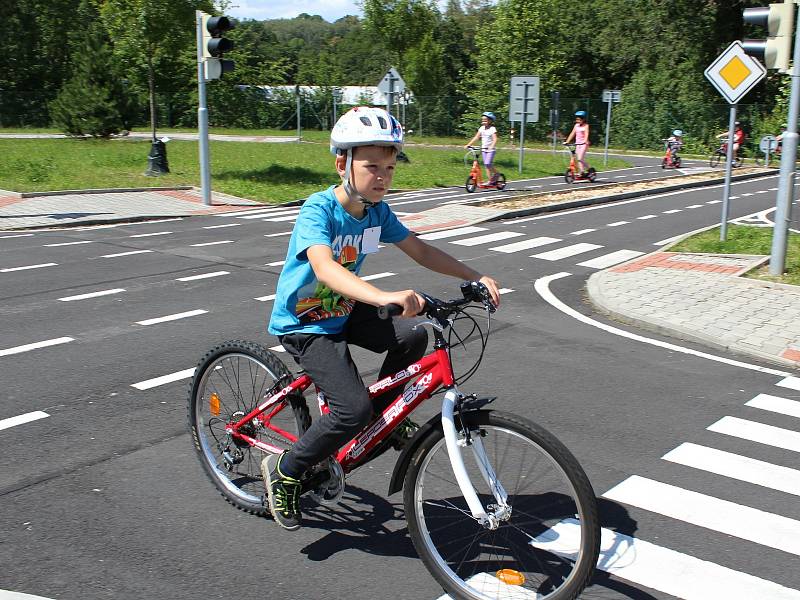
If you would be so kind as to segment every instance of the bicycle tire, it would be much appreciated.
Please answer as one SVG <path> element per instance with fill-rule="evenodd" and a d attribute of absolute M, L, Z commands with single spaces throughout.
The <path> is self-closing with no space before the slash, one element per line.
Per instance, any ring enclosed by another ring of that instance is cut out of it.
<path fill-rule="evenodd" d="M 189 389 L 188 400 L 189 425 L 195 449 L 206 474 L 227 501 L 241 510 L 264 517 L 270 513 L 263 503 L 264 485 L 260 467 L 264 453 L 247 445 L 237 444 L 223 430 L 227 422 L 248 413 L 271 391 L 275 392 L 292 381 L 292 375 L 282 361 L 271 351 L 256 343 L 238 340 L 221 343 L 205 354 L 198 364 Z M 310 427 L 310 417 L 305 398 L 299 394 L 291 394 L 283 400 L 285 408 L 272 418 L 278 426 L 299 436 Z M 249 435 L 287 449 L 291 444 L 283 437 L 262 426 L 253 425 Z"/>
<path fill-rule="evenodd" d="M 495 185 L 498 190 L 504 190 L 507 184 L 505 175 L 502 173 L 497 173 L 495 182 L 496 181 Z"/>
<path fill-rule="evenodd" d="M 673 166 L 677 169 L 679 169 L 681 166 L 681 158 L 679 157 L 675 157 L 673 164 Z"/>
<path fill-rule="evenodd" d="M 512 510 L 510 518 L 493 531 L 485 528 L 473 519 L 453 475 L 441 427 L 432 429 L 413 454 L 404 482 L 404 506 L 410 537 L 425 566 L 437 581 L 454 598 L 469 600 L 532 597 L 550 600 L 574 600 L 587 585 L 594 571 L 599 552 L 600 532 L 596 498 L 585 473 L 569 450 L 551 434 L 531 421 L 511 414 L 494 411 L 467 412 L 463 418 L 475 435 L 480 435 L 499 480 L 506 489 Z M 465 464 L 483 505 L 494 501 L 476 467 L 469 452 L 465 452 Z M 509 574 L 522 574 L 522 583 L 514 585 L 514 595 L 500 578 Z M 511 452 L 518 447 L 525 451 L 520 458 L 498 455 L 502 450 Z"/>
<path fill-rule="evenodd" d="M 477 187 L 477 184 L 475 179 L 471 174 L 466 180 L 465 184 L 465 188 L 467 192 L 471 193 L 475 191 Z"/>
<path fill-rule="evenodd" d="M 662 170 L 667 168 L 667 160 L 665 157 L 661 162 L 661 166 Z"/>
<path fill-rule="evenodd" d="M 721 154 L 719 152 L 715 152 L 715 153 L 711 155 L 709 162 L 710 167 L 714 168 L 718 166 L 721 158 Z"/>
<path fill-rule="evenodd" d="M 565 181 L 567 184 L 571 184 L 575 181 L 575 177 L 574 174 L 571 169 L 567 169 L 564 176 L 565 177 Z"/>
<path fill-rule="evenodd" d="M 594 183 L 596 179 L 597 175 L 597 170 L 592 167 L 590 167 L 587 172 L 587 178 L 590 182 Z"/>

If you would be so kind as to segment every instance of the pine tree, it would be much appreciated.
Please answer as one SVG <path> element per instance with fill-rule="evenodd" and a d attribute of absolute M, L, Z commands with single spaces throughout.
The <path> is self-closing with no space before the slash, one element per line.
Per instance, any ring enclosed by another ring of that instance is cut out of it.
<path fill-rule="evenodd" d="M 76 136 L 90 135 L 96 137 L 107 137 L 123 129 L 130 104 L 114 66 L 110 47 L 102 30 L 97 26 L 92 26 L 85 34 L 83 44 L 73 57 L 73 70 L 71 78 L 63 85 L 57 97 L 50 105 L 50 111 L 53 124 L 69 135 Z"/>

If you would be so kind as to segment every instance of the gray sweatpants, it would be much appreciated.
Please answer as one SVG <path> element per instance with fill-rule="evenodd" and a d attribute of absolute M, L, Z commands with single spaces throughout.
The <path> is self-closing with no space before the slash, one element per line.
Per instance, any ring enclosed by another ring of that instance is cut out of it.
<path fill-rule="evenodd" d="M 281 470 L 287 475 L 298 478 L 308 469 L 332 454 L 357 434 L 371 420 L 373 412 L 379 413 L 397 397 L 399 390 L 395 388 L 377 397 L 373 403 L 349 351 L 348 344 L 353 344 L 377 353 L 388 352 L 379 373 L 379 379 L 394 374 L 422 357 L 427 349 L 427 332 L 421 327 L 412 329 L 417 320 L 410 319 L 382 320 L 378 318 L 376 307 L 358 302 L 349 317 L 345 328 L 341 333 L 330 335 L 293 333 L 278 337 L 281 344 L 326 396 L 330 412 L 315 418 L 310 428 L 281 460 Z"/>

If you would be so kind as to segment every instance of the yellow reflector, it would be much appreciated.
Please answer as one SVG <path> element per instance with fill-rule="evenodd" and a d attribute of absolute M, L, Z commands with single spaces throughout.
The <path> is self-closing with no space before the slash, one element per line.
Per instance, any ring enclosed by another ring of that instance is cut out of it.
<path fill-rule="evenodd" d="M 497 578 L 505 584 L 521 586 L 525 583 L 525 576 L 518 571 L 511 569 L 502 569 L 496 572 Z"/>
<path fill-rule="evenodd" d="M 218 416 L 220 412 L 220 400 L 218 395 L 215 392 L 210 395 L 209 403 L 210 405 L 210 411 L 213 416 Z"/>

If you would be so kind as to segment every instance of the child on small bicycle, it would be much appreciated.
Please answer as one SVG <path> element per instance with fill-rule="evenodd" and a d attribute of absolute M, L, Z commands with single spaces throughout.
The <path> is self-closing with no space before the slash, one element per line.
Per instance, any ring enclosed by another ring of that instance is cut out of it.
<path fill-rule="evenodd" d="M 574 138 L 575 142 L 575 151 L 577 160 L 581 170 L 581 177 L 587 173 L 589 167 L 584 158 L 589 145 L 589 126 L 587 120 L 587 115 L 586 111 L 580 110 L 575 113 L 575 125 L 565 141 L 564 145 L 570 144 Z"/>
<path fill-rule="evenodd" d="M 683 131 L 679 129 L 675 129 L 670 137 L 665 140 L 665 144 L 669 155 L 670 161 L 674 162 L 683 145 Z"/>
<path fill-rule="evenodd" d="M 402 317 L 415 317 L 424 307 L 424 299 L 412 289 L 390 292 L 379 289 L 357 276 L 367 255 L 379 252 L 379 243 L 393 243 L 417 263 L 436 272 L 466 280 L 480 281 L 486 286 L 495 305 L 499 305 L 498 283 L 410 233 L 382 200 L 392 182 L 397 155 L 404 143 L 400 124 L 382 108 L 355 107 L 340 117 L 331 134 L 331 151 L 336 155 L 335 166 L 342 183 L 310 196 L 302 206 L 290 239 L 286 261 L 278 282 L 269 329 L 324 394 L 330 411 L 318 418 L 287 453 L 266 456 L 261 465 L 270 510 L 278 525 L 292 531 L 302 525 L 299 504 L 302 474 L 344 445 L 395 398 L 398 390 L 390 390 L 372 402 L 347 347 L 350 343 L 377 353 L 387 352 L 378 378 L 394 374 L 423 356 L 427 347 L 427 333 L 408 319 L 379 320 L 376 307 L 392 303 L 403 307 Z M 413 425 L 400 432 L 410 438 L 414 431 Z"/>
<path fill-rule="evenodd" d="M 745 140 L 746 135 L 740 122 L 736 120 L 734 128 L 733 159 L 735 162 L 738 157 L 738 152 Z M 728 137 L 730 131 L 725 131 L 725 132 L 716 136 L 718 138 L 724 139 Z"/>
<path fill-rule="evenodd" d="M 494 166 L 494 159 L 498 137 L 496 128 L 494 125 L 496 118 L 493 112 L 488 111 L 481 114 L 481 124 L 476 133 L 467 144 L 465 148 L 469 148 L 480 136 L 483 162 L 485 168 L 487 180 L 490 185 L 495 185 L 497 178 L 497 172 Z"/>

